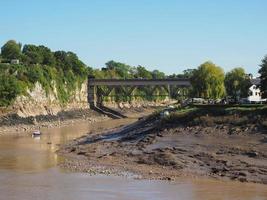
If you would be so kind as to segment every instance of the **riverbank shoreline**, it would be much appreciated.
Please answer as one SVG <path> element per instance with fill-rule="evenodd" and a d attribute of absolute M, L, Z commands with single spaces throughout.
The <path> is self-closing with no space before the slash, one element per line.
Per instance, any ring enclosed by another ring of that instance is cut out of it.
<path fill-rule="evenodd" d="M 61 112 L 56 115 L 44 115 L 33 117 L 22 118 L 15 114 L 11 114 L 4 116 L 0 117 L 0 136 L 7 135 L 22 135 L 29 134 L 30 131 L 41 129 L 39 130 L 50 128 L 67 126 L 72 124 L 76 124 L 82 122 L 86 122 L 91 123 L 103 120 L 107 120 L 109 118 L 106 116 L 104 116 L 96 112 L 89 109 L 75 109 L 77 110 L 65 111 Z"/>
<path fill-rule="evenodd" d="M 66 158 L 64 162 L 60 164 L 61 167 L 72 171 L 85 172 L 91 174 L 120 175 L 124 176 L 133 175 L 137 178 L 163 180 L 175 180 L 181 177 L 201 177 L 244 182 L 267 184 L 267 138 L 265 133 L 254 124 L 245 124 L 240 127 L 229 123 L 214 125 L 213 122 L 220 119 L 217 117 L 210 117 L 208 122 L 212 125 L 195 125 L 181 124 L 177 126 L 162 124 L 162 120 L 157 117 L 150 116 L 132 124 L 102 133 L 91 133 L 66 145 L 61 147 L 58 153 Z M 231 114 L 223 119 L 228 120 L 235 115 Z"/>
<path fill-rule="evenodd" d="M 60 112 L 56 115 L 41 115 L 33 117 L 25 117 L 27 118 L 20 117 L 16 114 L 8 114 L 0 117 L 0 137 L 6 135 L 25 135 L 29 134 L 34 130 L 41 130 L 51 128 L 59 127 L 63 127 L 77 124 L 85 122 L 92 124 L 101 121 L 106 120 L 110 120 L 111 118 L 105 115 L 90 109 L 86 108 L 87 109 L 75 109 L 68 111 L 64 111 Z M 132 116 L 138 116 L 140 113 L 154 110 L 157 108 L 151 107 L 141 107 L 137 108 L 133 108 L 129 109 L 127 108 L 121 109 L 117 109 L 117 111 L 125 115 Z"/>

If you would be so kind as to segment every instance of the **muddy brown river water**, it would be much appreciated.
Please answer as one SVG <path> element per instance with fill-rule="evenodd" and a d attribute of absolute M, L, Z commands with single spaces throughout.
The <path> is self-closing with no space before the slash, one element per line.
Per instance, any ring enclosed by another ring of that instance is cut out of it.
<path fill-rule="evenodd" d="M 63 170 L 56 166 L 63 158 L 59 157 L 55 152 L 58 148 L 58 144 L 63 144 L 70 140 L 81 136 L 88 132 L 99 131 L 112 128 L 133 122 L 136 119 L 124 119 L 100 122 L 93 124 L 82 123 L 66 127 L 43 130 L 43 135 L 39 138 L 33 138 L 30 136 L 0 136 L 0 200 L 25 200 L 67 200 L 102 199 L 135 200 L 139 199 L 160 200 L 164 199 L 169 200 L 183 200 L 181 199 L 193 200 L 267 200 L 267 185 L 241 183 L 199 179 L 182 179 L 175 182 L 140 180 L 136 180 L 131 178 L 108 176 L 92 176 L 82 173 L 72 173 Z"/>

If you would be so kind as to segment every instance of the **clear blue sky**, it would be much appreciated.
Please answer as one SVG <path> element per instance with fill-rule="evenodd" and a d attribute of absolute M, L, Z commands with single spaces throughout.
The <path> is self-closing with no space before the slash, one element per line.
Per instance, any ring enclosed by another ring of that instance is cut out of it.
<path fill-rule="evenodd" d="M 0 46 L 10 39 L 14 39 L 22 43 L 41 44 L 48 46 L 53 50 L 60 50 L 73 51 L 88 65 L 94 67 L 103 67 L 107 61 L 113 60 L 135 65 L 142 65 L 152 69 L 158 69 L 168 74 L 181 72 L 188 68 L 195 68 L 205 61 L 210 60 L 222 67 L 227 71 L 234 67 L 242 66 L 249 72 L 256 74 L 261 60 L 267 52 L 267 0 L 158 0 L 0 0 Z"/>

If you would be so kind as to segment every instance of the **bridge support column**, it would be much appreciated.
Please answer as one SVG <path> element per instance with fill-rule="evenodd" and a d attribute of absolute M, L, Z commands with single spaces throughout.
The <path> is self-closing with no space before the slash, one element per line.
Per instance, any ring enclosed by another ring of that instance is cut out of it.
<path fill-rule="evenodd" d="M 88 84 L 87 88 L 88 94 L 88 102 L 90 107 L 95 107 L 96 105 L 96 86 L 90 84 L 90 79 L 88 79 Z"/>
<path fill-rule="evenodd" d="M 171 89 L 170 85 L 163 85 L 162 87 L 167 93 L 170 100 L 171 97 Z"/>

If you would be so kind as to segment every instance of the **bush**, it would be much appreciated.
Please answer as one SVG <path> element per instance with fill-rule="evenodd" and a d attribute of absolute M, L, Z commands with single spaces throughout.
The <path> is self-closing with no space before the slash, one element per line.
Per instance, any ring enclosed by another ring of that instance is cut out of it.
<path fill-rule="evenodd" d="M 0 105 L 1 107 L 10 105 L 19 94 L 21 94 L 22 90 L 21 84 L 19 82 L 14 76 L 5 76 L 1 75 L 0 78 Z"/>

